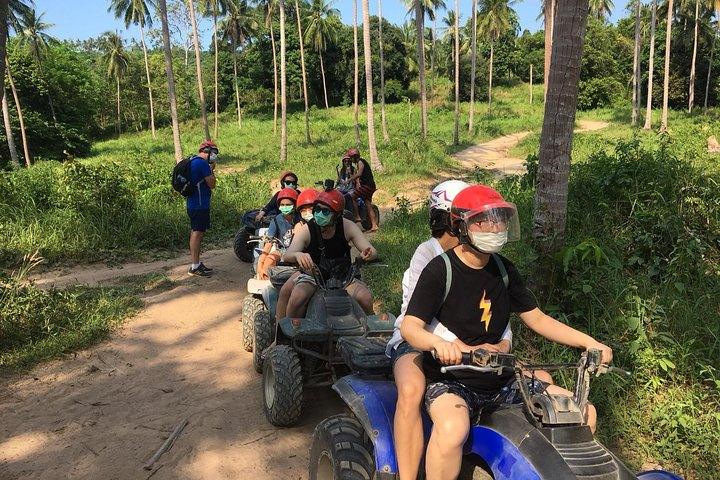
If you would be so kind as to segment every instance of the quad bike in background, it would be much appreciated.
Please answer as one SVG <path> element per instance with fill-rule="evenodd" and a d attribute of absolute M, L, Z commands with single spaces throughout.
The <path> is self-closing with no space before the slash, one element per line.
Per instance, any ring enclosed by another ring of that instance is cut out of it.
<path fill-rule="evenodd" d="M 278 212 L 272 212 L 263 216 L 260 221 L 256 221 L 255 219 L 260 209 L 248 211 L 244 213 L 241 219 L 241 227 L 235 235 L 233 245 L 234 252 L 238 259 L 244 262 L 253 262 L 259 254 L 255 249 L 257 242 L 250 241 L 252 237 L 259 237 L 264 235 L 267 231 L 272 220 Z"/>

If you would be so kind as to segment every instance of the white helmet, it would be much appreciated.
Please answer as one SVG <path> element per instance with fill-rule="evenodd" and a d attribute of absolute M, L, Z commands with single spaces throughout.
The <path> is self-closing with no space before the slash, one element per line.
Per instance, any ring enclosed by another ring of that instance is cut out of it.
<path fill-rule="evenodd" d="M 448 180 L 439 184 L 432 189 L 429 199 L 429 206 L 431 211 L 436 209 L 444 211 L 450 212 L 451 208 L 452 202 L 457 194 L 464 189 L 470 186 L 468 183 L 460 180 Z"/>

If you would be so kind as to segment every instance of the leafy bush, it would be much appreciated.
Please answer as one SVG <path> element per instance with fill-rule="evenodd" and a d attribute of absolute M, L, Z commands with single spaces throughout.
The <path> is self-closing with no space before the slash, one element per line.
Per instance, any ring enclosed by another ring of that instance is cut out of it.
<path fill-rule="evenodd" d="M 617 80 L 611 77 L 605 78 L 591 78 L 587 80 L 580 80 L 578 88 L 578 102 L 577 107 L 581 110 L 586 110 L 610 106 L 620 99 L 624 93 L 622 84 Z"/>
<path fill-rule="evenodd" d="M 408 94 L 406 90 L 403 86 L 401 82 L 395 79 L 391 79 L 386 82 L 385 87 L 385 97 L 386 103 L 398 103 L 404 101 L 404 99 L 408 97 Z"/>

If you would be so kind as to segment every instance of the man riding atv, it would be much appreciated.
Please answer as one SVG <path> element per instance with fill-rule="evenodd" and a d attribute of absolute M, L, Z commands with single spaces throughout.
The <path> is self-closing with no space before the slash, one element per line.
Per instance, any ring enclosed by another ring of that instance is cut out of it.
<path fill-rule="evenodd" d="M 453 230 L 461 244 L 430 261 L 420 275 L 401 326 L 402 337 L 415 349 L 424 352 L 422 360 L 424 373 L 430 383 L 425 390 L 424 405 L 434 423 L 426 454 L 426 477 L 430 480 L 456 478 L 460 471 L 463 447 L 473 420 L 485 407 L 501 403 L 517 403 L 521 400 L 518 385 L 513 374 L 441 372 L 441 365 L 460 365 L 463 352 L 479 348 L 497 347 L 507 326 L 510 312 L 516 312 L 526 326 L 540 335 L 558 343 L 579 348 L 601 350 L 603 363 L 611 363 L 613 350 L 596 340 L 544 314 L 526 288 L 519 272 L 510 260 L 498 255 L 500 262 L 493 261 L 491 255 L 498 253 L 507 241 L 519 240 L 519 220 L 515 205 L 505 201 L 499 193 L 487 186 L 475 185 L 461 191 L 452 202 L 451 217 Z M 535 379 L 526 378 L 530 391 L 536 393 L 543 392 L 573 396 L 571 392 Z M 435 318 L 464 343 L 464 348 L 425 329 Z M 594 432 L 596 424 L 596 411 L 590 404 L 585 412 L 587 423 Z"/>
<path fill-rule="evenodd" d="M 292 243 L 281 259 L 287 263 L 297 263 L 303 270 L 319 269 L 325 279 L 331 277 L 334 268 L 347 263 L 350 258 L 350 243 L 358 250 L 362 259 L 368 261 L 377 257 L 377 251 L 367 240 L 357 225 L 343 217 L 344 201 L 342 194 L 335 189 L 319 193 L 314 203 L 313 218 L 305 224 L 298 225 Z M 287 317 L 296 318 L 303 317 L 309 300 L 317 288 L 312 275 L 301 273 L 294 278 L 286 313 Z M 373 298 L 368 288 L 361 280 L 355 279 L 347 288 L 348 293 L 357 301 L 366 313 L 371 314 L 373 310 Z"/>
<path fill-rule="evenodd" d="M 351 163 L 355 164 L 356 168 L 355 172 L 344 180 L 343 184 L 353 186 L 353 191 L 352 195 L 354 215 L 356 220 L 360 218 L 356 199 L 362 198 L 366 206 L 370 223 L 369 232 L 374 232 L 378 230 L 379 219 L 373 207 L 372 201 L 373 195 L 376 190 L 376 186 L 373 174 L 370 165 L 365 159 L 361 158 L 359 151 L 355 148 L 350 148 L 346 153 L 344 157 L 350 159 Z"/>

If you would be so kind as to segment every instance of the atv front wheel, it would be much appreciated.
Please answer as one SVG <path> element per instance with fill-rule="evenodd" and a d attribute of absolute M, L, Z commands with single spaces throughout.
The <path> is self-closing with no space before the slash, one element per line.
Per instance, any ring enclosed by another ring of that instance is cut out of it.
<path fill-rule="evenodd" d="M 265 310 L 260 310 L 255 313 L 253 321 L 254 328 L 253 333 L 253 366 L 258 373 L 263 373 L 263 367 L 262 353 L 271 345 L 274 339 L 275 322 L 269 311 Z"/>
<path fill-rule="evenodd" d="M 251 232 L 243 228 L 235 235 L 233 247 L 234 248 L 234 252 L 238 259 L 244 262 L 253 262 L 253 248 L 252 244 L 248 243 L 249 237 L 251 236 Z"/>
<path fill-rule="evenodd" d="M 248 294 L 243 300 L 242 307 L 242 337 L 243 349 L 247 352 L 253 352 L 253 343 L 254 317 L 257 312 L 265 309 L 263 302 L 258 298 Z"/>
<path fill-rule="evenodd" d="M 263 364 L 263 408 L 266 418 L 272 425 L 282 427 L 291 426 L 297 423 L 302 413 L 303 395 L 303 385 L 302 368 L 297 354 L 289 345 L 274 345 L 267 350 Z"/>
<path fill-rule="evenodd" d="M 340 414 L 326 419 L 319 423 L 314 432 L 309 461 L 309 480 L 358 480 L 375 478 L 374 448 L 372 443 L 360 424 L 355 418 L 346 414 Z"/>

